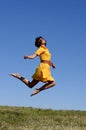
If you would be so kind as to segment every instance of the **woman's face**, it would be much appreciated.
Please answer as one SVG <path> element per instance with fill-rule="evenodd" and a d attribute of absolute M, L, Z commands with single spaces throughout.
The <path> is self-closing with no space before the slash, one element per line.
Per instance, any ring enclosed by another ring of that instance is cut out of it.
<path fill-rule="evenodd" d="M 41 38 L 40 39 L 42 43 L 42 44 L 46 43 L 45 39 Z"/>

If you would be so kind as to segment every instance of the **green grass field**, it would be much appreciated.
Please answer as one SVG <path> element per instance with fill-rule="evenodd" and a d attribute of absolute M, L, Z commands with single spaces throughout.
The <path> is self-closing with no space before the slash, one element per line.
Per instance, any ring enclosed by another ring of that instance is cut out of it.
<path fill-rule="evenodd" d="M 59 110 L 43 109 L 39 109 L 28 107 L 18 107 L 4 106 L 0 106 L 0 130 L 86 130 L 86 111 L 79 111 Z"/>

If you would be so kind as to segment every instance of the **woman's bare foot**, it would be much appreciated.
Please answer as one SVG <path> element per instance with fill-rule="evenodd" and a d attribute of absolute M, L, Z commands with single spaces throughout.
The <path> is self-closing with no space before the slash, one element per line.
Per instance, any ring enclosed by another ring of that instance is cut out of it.
<path fill-rule="evenodd" d="M 39 93 L 40 92 L 39 89 L 38 89 L 34 90 L 34 92 L 30 95 L 33 96 Z"/>
<path fill-rule="evenodd" d="M 12 74 L 8 74 L 16 78 L 20 79 L 21 77 L 19 73 L 10 73 Z"/>

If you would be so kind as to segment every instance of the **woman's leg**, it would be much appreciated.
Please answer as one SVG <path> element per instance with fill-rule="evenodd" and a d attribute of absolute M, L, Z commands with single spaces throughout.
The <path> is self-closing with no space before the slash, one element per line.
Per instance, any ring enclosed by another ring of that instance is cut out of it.
<path fill-rule="evenodd" d="M 33 88 L 39 81 L 34 79 L 30 82 L 29 80 L 21 76 L 19 75 L 21 74 L 15 73 L 17 74 L 12 73 L 14 74 L 9 74 L 12 76 L 20 80 L 21 81 L 30 88 Z"/>
<path fill-rule="evenodd" d="M 38 89 L 35 90 L 31 95 L 31 96 L 35 95 L 40 92 L 44 90 L 48 89 L 54 86 L 55 86 L 55 81 L 47 81 L 49 82 L 43 85 L 43 86 Z"/>

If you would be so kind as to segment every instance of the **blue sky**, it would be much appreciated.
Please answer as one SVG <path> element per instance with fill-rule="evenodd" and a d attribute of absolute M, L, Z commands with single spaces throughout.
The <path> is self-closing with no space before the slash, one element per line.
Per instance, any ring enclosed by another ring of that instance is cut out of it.
<path fill-rule="evenodd" d="M 1 58 L 0 66 L 0 70 L 1 74 L 0 79 L 0 105 L 17 106 L 28 106 L 40 108 L 59 109 L 86 110 L 86 1 L 84 0 L 27 0 L 4 0 L 0 2 L 0 60 Z M 32 89 L 27 88 L 23 83 L 14 78 L 9 76 L 8 74 L 18 72 L 23 76 L 32 81 L 31 75 L 32 76 L 36 68 L 39 63 L 39 59 L 37 58 L 33 60 L 23 60 L 23 56 L 27 54 L 29 55 L 35 53 L 33 52 L 37 49 L 34 45 L 34 41 L 36 37 L 42 35 L 47 41 L 47 46 L 52 54 L 52 60 L 56 65 L 57 69 L 51 69 L 52 75 L 56 81 L 56 86 L 48 90 L 42 92 L 35 96 L 31 97 L 29 96 L 35 88 L 39 87 L 43 84 L 40 83 Z"/>

